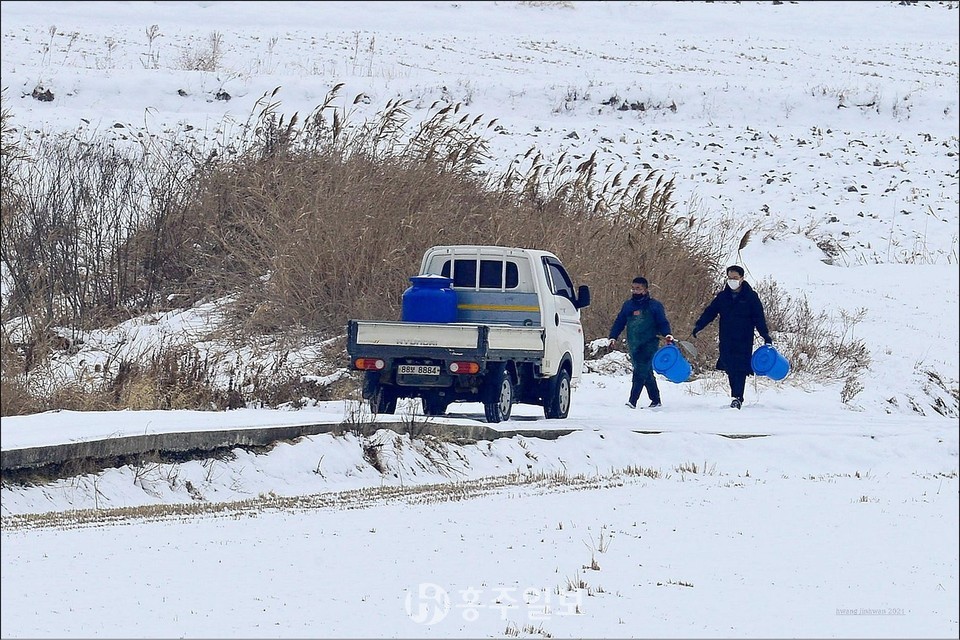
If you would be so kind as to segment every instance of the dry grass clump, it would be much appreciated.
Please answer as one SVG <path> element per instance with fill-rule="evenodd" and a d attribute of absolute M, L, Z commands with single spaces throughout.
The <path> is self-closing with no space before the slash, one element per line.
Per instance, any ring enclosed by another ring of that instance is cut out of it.
<path fill-rule="evenodd" d="M 111 367 L 101 367 L 72 376 L 54 375 L 44 364 L 35 369 L 27 368 L 21 356 L 13 349 L 5 347 L 3 357 L 3 386 L 2 415 L 22 415 L 50 409 L 85 411 L 176 409 L 224 409 L 244 406 L 232 390 L 218 390 L 208 364 L 189 351 L 168 348 L 146 355 L 143 361 L 124 360 Z"/>
<path fill-rule="evenodd" d="M 23 380 L 5 375 L 0 380 L 0 415 L 5 416 L 34 414 L 47 410 L 49 406 L 44 398 L 38 396 L 32 392 Z"/>
<path fill-rule="evenodd" d="M 138 360 L 125 359 L 107 366 L 81 372 L 74 376 L 54 375 L 47 366 L 25 372 L 22 355 L 6 346 L 3 358 L 2 398 L 0 404 L 2 415 L 23 415 L 52 409 L 87 411 L 180 409 L 225 410 L 248 406 L 277 407 L 284 404 L 298 409 L 309 402 L 338 399 L 352 393 L 353 387 L 348 378 L 326 386 L 316 384 L 289 368 L 257 366 L 241 370 L 224 363 L 223 359 L 204 356 L 191 347 L 165 347 Z"/>

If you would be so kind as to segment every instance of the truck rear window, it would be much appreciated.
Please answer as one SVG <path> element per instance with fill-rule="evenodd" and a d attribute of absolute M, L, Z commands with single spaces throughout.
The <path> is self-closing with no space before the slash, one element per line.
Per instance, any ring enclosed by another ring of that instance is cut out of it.
<path fill-rule="evenodd" d="M 479 262 L 479 289 L 512 289 L 518 287 L 519 283 L 518 267 L 515 262 L 498 260 L 455 259 L 453 263 L 453 273 L 451 277 L 451 261 L 447 260 L 443 264 L 440 275 L 452 278 L 454 287 L 476 288 L 478 284 L 477 279 Z M 504 267 L 506 272 L 504 286 Z"/>

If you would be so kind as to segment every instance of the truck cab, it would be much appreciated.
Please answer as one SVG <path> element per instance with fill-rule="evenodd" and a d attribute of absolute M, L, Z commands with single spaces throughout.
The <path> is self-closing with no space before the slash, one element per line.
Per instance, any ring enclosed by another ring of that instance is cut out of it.
<path fill-rule="evenodd" d="M 583 368 L 584 340 L 579 310 L 589 304 L 589 289 L 585 285 L 577 292 L 569 275 L 559 259 L 551 253 L 540 250 L 474 245 L 436 246 L 424 253 L 419 274 L 434 274 L 452 278 L 452 288 L 457 294 L 457 321 L 483 324 L 502 324 L 532 327 L 544 327 L 544 343 L 543 371 L 548 375 L 555 374 L 566 357 L 570 359 L 571 380 L 574 386 L 578 383 Z"/>

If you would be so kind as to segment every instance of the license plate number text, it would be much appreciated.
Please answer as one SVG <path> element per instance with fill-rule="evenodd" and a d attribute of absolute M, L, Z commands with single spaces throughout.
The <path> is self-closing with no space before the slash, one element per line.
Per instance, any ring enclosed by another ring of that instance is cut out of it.
<path fill-rule="evenodd" d="M 433 365 L 400 365 L 397 372 L 401 375 L 415 375 L 440 376 L 440 367 Z"/>

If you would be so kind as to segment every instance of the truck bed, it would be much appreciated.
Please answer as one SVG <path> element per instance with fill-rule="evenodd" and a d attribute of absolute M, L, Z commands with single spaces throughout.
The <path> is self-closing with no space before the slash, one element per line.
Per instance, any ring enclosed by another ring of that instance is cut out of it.
<path fill-rule="evenodd" d="M 348 336 L 350 351 L 360 353 L 367 347 L 414 347 L 431 349 L 460 351 L 488 356 L 493 355 L 497 352 L 522 352 L 529 356 L 542 356 L 544 349 L 544 329 L 540 327 L 521 327 L 506 325 L 467 323 L 418 323 L 391 321 L 365 321 L 351 320 L 348 326 Z"/>

